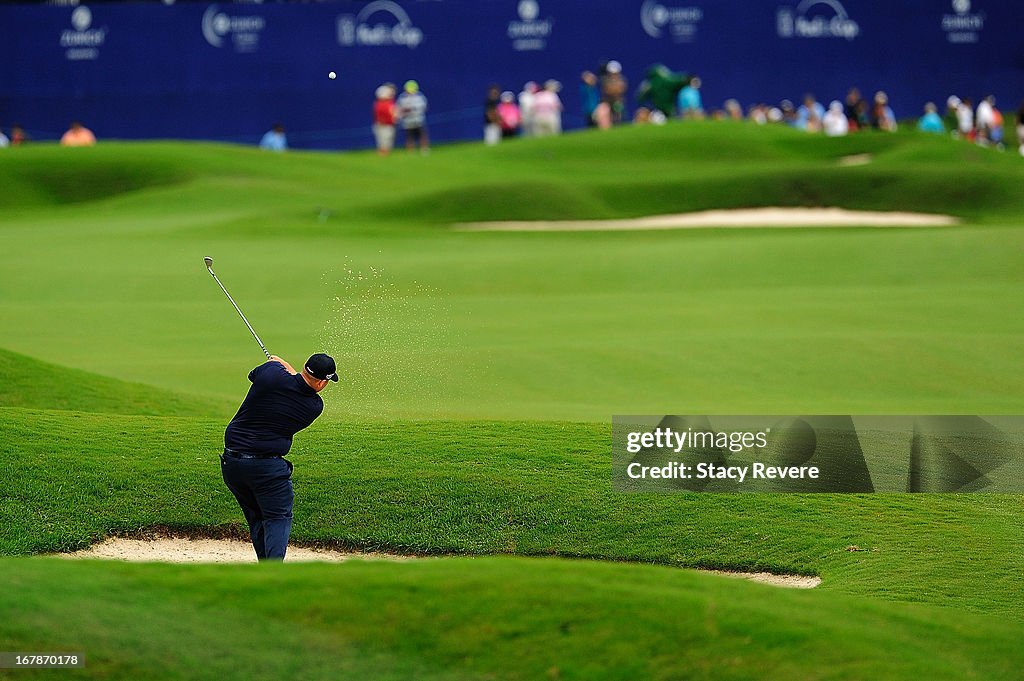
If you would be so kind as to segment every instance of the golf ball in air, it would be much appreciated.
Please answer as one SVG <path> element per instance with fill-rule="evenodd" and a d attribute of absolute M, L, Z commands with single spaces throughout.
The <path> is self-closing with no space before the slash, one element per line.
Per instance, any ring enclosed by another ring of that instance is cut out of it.
<path fill-rule="evenodd" d="M 330 79 L 335 79 L 337 76 L 336 72 L 332 71 L 330 71 L 329 74 L 328 73 Z"/>

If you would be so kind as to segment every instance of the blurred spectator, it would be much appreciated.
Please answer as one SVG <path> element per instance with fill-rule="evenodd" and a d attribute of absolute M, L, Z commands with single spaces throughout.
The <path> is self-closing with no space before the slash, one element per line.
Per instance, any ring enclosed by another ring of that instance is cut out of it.
<path fill-rule="evenodd" d="M 655 125 L 664 125 L 667 121 L 667 117 L 659 109 L 650 109 L 646 107 L 638 107 L 633 117 L 633 124 L 644 125 L 650 124 Z"/>
<path fill-rule="evenodd" d="M 521 120 L 521 126 L 523 135 L 528 137 L 534 135 L 534 103 L 538 87 L 534 81 L 529 81 L 524 86 L 518 97 Z"/>
<path fill-rule="evenodd" d="M 510 91 L 506 91 L 501 94 L 499 103 L 497 107 L 497 112 L 499 117 L 502 137 L 507 138 L 516 136 L 519 132 L 521 121 L 520 109 L 516 103 L 516 96 Z"/>
<path fill-rule="evenodd" d="M 679 92 L 677 105 L 680 117 L 687 119 L 702 119 L 704 115 L 700 90 L 702 83 L 700 77 L 694 76 L 690 80 Z"/>
<path fill-rule="evenodd" d="M 1017 112 L 1016 121 L 1016 132 L 1020 155 L 1024 157 L 1024 104 L 1023 102 Z"/>
<path fill-rule="evenodd" d="M 484 103 L 484 142 L 488 145 L 494 145 L 501 141 L 501 123 L 497 108 L 500 102 L 500 89 L 498 85 L 492 84 L 488 89 L 487 96 Z"/>
<path fill-rule="evenodd" d="M 409 80 L 404 85 L 404 91 L 396 103 L 397 112 L 402 125 L 405 136 L 405 145 L 407 150 L 412 151 L 418 145 L 421 153 L 426 154 L 429 150 L 429 142 L 426 125 L 426 114 L 428 107 L 427 99 L 420 90 L 418 83 L 414 80 Z"/>
<path fill-rule="evenodd" d="M 92 146 L 96 144 L 96 138 L 92 132 L 78 121 L 73 121 L 68 129 L 61 138 L 60 143 L 63 146 L 73 147 Z"/>
<path fill-rule="evenodd" d="M 860 130 L 865 130 L 871 127 L 869 111 L 869 105 L 867 100 L 861 99 L 856 106 L 858 120 L 863 122 L 860 126 Z"/>
<path fill-rule="evenodd" d="M 378 87 L 375 92 L 375 101 L 373 107 L 373 131 L 377 153 L 382 156 L 389 155 L 393 148 L 396 135 L 395 127 L 396 119 L 396 110 L 395 99 L 396 89 L 394 85 L 387 83 Z"/>
<path fill-rule="evenodd" d="M 792 127 L 796 127 L 798 118 L 796 109 L 790 100 L 786 99 L 781 101 L 779 108 L 781 112 L 781 122 Z"/>
<path fill-rule="evenodd" d="M 866 128 L 868 124 L 866 113 L 866 106 L 858 88 L 852 87 L 848 92 L 845 100 L 844 111 L 848 121 L 848 130 L 852 132 Z"/>
<path fill-rule="evenodd" d="M 973 103 L 968 97 L 958 101 L 956 109 L 957 125 L 957 133 L 964 138 L 970 141 L 974 141 L 975 137 Z"/>
<path fill-rule="evenodd" d="M 989 95 L 978 104 L 975 121 L 978 143 L 984 145 L 991 143 L 1002 147 L 1003 127 L 1004 121 L 1001 113 L 995 105 L 996 101 L 994 95 Z"/>
<path fill-rule="evenodd" d="M 259 148 L 266 150 L 278 152 L 286 151 L 288 147 L 284 126 L 280 123 L 275 123 L 270 130 L 264 134 L 259 143 Z"/>
<path fill-rule="evenodd" d="M 894 113 L 888 104 L 888 98 L 885 92 L 879 91 L 875 93 L 874 102 L 871 112 L 871 124 L 873 128 L 884 131 L 891 132 L 897 130 L 897 123 Z"/>
<path fill-rule="evenodd" d="M 12 146 L 19 146 L 28 142 L 30 138 L 21 126 L 17 124 L 13 124 L 11 128 L 10 142 Z"/>
<path fill-rule="evenodd" d="M 562 104 L 558 94 L 561 84 L 554 80 L 547 80 L 543 89 L 537 92 L 534 99 L 534 121 L 535 135 L 539 137 L 557 135 L 561 133 L 562 129 L 561 120 Z"/>
<path fill-rule="evenodd" d="M 580 93 L 581 105 L 584 122 L 587 127 L 592 127 L 596 126 L 596 122 L 594 118 L 594 113 L 600 101 L 600 95 L 597 76 L 593 73 L 589 71 L 584 71 L 581 75 Z"/>
<path fill-rule="evenodd" d="M 845 113 L 843 104 L 836 99 L 830 103 L 828 111 L 824 115 L 822 119 L 822 127 L 826 135 L 830 137 L 844 136 L 848 134 L 849 128 L 849 123 Z"/>
<path fill-rule="evenodd" d="M 613 124 L 620 124 L 625 118 L 625 99 L 628 87 L 627 81 L 622 73 L 622 65 L 617 61 L 613 60 L 608 62 L 602 67 L 600 75 L 602 101 L 606 102 L 610 108 L 611 120 Z"/>
<path fill-rule="evenodd" d="M 2 129 L 0 129 L 0 148 L 5 148 L 10 145 L 10 141 L 8 137 L 3 133 Z"/>
<path fill-rule="evenodd" d="M 749 108 L 747 116 L 749 120 L 759 125 L 765 125 L 768 121 L 768 112 L 769 108 L 765 104 L 759 103 L 760 104 L 753 105 Z"/>
<path fill-rule="evenodd" d="M 641 83 L 637 91 L 636 96 L 638 103 L 645 105 L 650 104 L 653 109 L 668 117 L 673 115 L 679 91 L 690 81 L 689 76 L 672 71 L 662 64 L 654 64 L 648 68 L 645 79 Z"/>
<path fill-rule="evenodd" d="M 986 140 L 993 125 L 993 106 L 994 98 L 990 96 L 981 100 L 977 107 L 975 115 L 975 128 L 979 136 L 983 136 Z"/>
<path fill-rule="evenodd" d="M 820 132 L 822 125 L 822 120 L 825 114 L 824 107 L 818 102 L 813 94 L 807 93 L 804 98 L 803 104 L 797 109 L 795 127 L 802 129 L 808 132 Z"/>
<path fill-rule="evenodd" d="M 742 109 L 739 103 L 736 99 L 729 99 L 724 104 L 724 109 L 727 117 L 731 120 L 743 120 L 743 114 Z"/>
<path fill-rule="evenodd" d="M 946 129 L 955 133 L 958 129 L 958 109 L 961 102 L 960 98 L 955 95 L 951 95 L 947 98 L 946 107 L 943 119 L 944 125 Z"/>
<path fill-rule="evenodd" d="M 1004 119 L 1001 111 L 995 105 L 995 100 L 992 96 L 993 116 L 993 123 L 990 134 L 990 138 L 993 144 L 1002 149 L 1004 148 L 1003 142 L 1004 130 Z"/>
<path fill-rule="evenodd" d="M 612 128 L 612 116 L 611 107 L 608 102 L 601 101 L 595 110 L 594 115 L 594 119 L 598 129 L 605 130 Z"/>
<path fill-rule="evenodd" d="M 945 132 L 945 126 L 938 114 L 936 105 L 932 102 L 927 102 L 924 108 L 924 115 L 919 119 L 918 128 L 921 132 L 940 134 Z"/>

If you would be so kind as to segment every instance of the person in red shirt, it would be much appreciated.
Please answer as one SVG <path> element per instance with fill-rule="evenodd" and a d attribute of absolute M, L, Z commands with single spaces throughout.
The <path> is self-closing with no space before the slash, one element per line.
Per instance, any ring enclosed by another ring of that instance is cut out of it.
<path fill-rule="evenodd" d="M 394 147 L 396 115 L 395 99 L 396 89 L 393 85 L 385 84 L 377 88 L 375 95 L 376 99 L 373 108 L 373 130 L 378 154 L 382 156 L 388 155 Z"/>
<path fill-rule="evenodd" d="M 10 142 L 12 146 L 19 146 L 26 143 L 29 139 L 28 135 L 20 125 L 14 124 L 11 128 Z"/>

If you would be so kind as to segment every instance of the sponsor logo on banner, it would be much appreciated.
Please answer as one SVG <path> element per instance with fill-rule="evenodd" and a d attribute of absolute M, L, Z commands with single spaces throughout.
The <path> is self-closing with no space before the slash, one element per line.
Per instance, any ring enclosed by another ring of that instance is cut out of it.
<path fill-rule="evenodd" d="M 972 5 L 971 0 L 952 0 L 953 13 L 944 14 L 942 18 L 942 29 L 946 35 L 947 41 L 956 44 L 971 44 L 980 42 L 980 34 L 984 27 L 986 16 L 984 12 L 972 12 Z"/>
<path fill-rule="evenodd" d="M 777 33 L 780 38 L 834 38 L 850 40 L 857 38 L 860 32 L 859 24 L 850 18 L 844 6 L 837 0 L 804 0 L 795 7 L 784 6 L 777 9 L 776 24 Z"/>
<path fill-rule="evenodd" d="M 94 28 L 91 9 L 84 5 L 80 5 L 73 10 L 70 18 L 71 28 L 63 30 L 60 37 L 60 46 L 65 49 L 65 58 L 73 61 L 88 60 L 96 60 L 99 56 L 99 48 L 104 45 L 107 32 L 107 28 Z"/>
<path fill-rule="evenodd" d="M 661 38 L 667 34 L 677 43 L 695 42 L 699 25 L 703 18 L 703 10 L 698 7 L 689 6 L 675 7 L 668 7 L 654 0 L 645 0 L 641 7 L 640 15 L 641 25 L 646 34 L 652 38 Z"/>
<path fill-rule="evenodd" d="M 538 0 L 520 0 L 517 5 L 518 19 L 510 21 L 507 27 L 507 36 L 512 42 L 513 50 L 520 51 L 543 50 L 547 45 L 547 41 L 552 34 L 554 21 L 550 18 L 540 18 L 540 6 Z"/>
<path fill-rule="evenodd" d="M 254 52 L 258 49 L 260 36 L 266 25 L 266 21 L 264 17 L 252 15 L 238 15 L 221 10 L 218 5 L 211 5 L 204 13 L 202 19 L 202 33 L 207 42 L 213 47 L 221 48 L 228 44 L 232 45 L 236 52 L 243 53 L 249 53 Z"/>
<path fill-rule="evenodd" d="M 340 15 L 337 20 L 337 42 L 344 47 L 358 46 L 379 47 L 403 46 L 413 50 L 424 41 L 423 31 L 414 25 L 408 13 L 396 3 L 389 0 L 378 0 L 367 5 L 356 15 Z"/>

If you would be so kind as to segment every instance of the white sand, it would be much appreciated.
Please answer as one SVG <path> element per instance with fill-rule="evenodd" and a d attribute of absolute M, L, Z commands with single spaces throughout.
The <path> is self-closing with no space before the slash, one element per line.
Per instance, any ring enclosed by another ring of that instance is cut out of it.
<path fill-rule="evenodd" d="M 838 208 L 762 208 L 707 211 L 626 219 L 598 220 L 476 222 L 456 224 L 453 228 L 463 231 L 549 232 L 556 231 L 612 231 L 717 228 L 795 228 L 818 227 L 930 227 L 956 225 L 959 219 L 946 215 L 903 212 L 855 211 Z"/>
<path fill-rule="evenodd" d="M 73 559 L 111 559 L 136 562 L 201 563 L 256 563 L 256 558 L 250 543 L 233 539 L 193 539 L 173 537 L 165 537 L 150 539 L 130 539 L 113 537 L 73 553 L 53 554 L 59 557 Z M 351 552 L 335 550 L 305 548 L 289 546 L 286 558 L 287 562 L 339 562 L 352 559 L 387 560 L 411 560 L 417 557 L 392 554 Z M 744 579 L 780 587 L 797 588 L 814 588 L 820 584 L 820 578 L 803 576 L 762 573 L 727 572 L 706 569 L 708 573 Z"/>
<path fill-rule="evenodd" d="M 820 577 L 814 576 L 790 575 L 780 575 L 772 573 L 762 572 L 755 573 L 709 570 L 710 573 L 728 577 L 741 578 L 756 582 L 780 587 L 804 589 L 814 588 L 820 585 L 821 581 Z"/>
<path fill-rule="evenodd" d="M 838 165 L 845 167 L 859 166 L 869 164 L 872 160 L 871 154 L 864 153 L 862 154 L 854 154 L 841 157 L 838 161 Z"/>
<path fill-rule="evenodd" d="M 61 557 L 113 559 L 136 562 L 207 563 L 256 563 L 257 559 L 251 543 L 232 539 L 196 539 L 167 537 L 143 540 L 112 537 L 75 553 L 55 554 Z M 325 561 L 338 562 L 353 558 L 372 559 L 405 560 L 410 557 L 391 554 L 350 552 L 289 546 L 286 559 L 291 562 Z"/>

